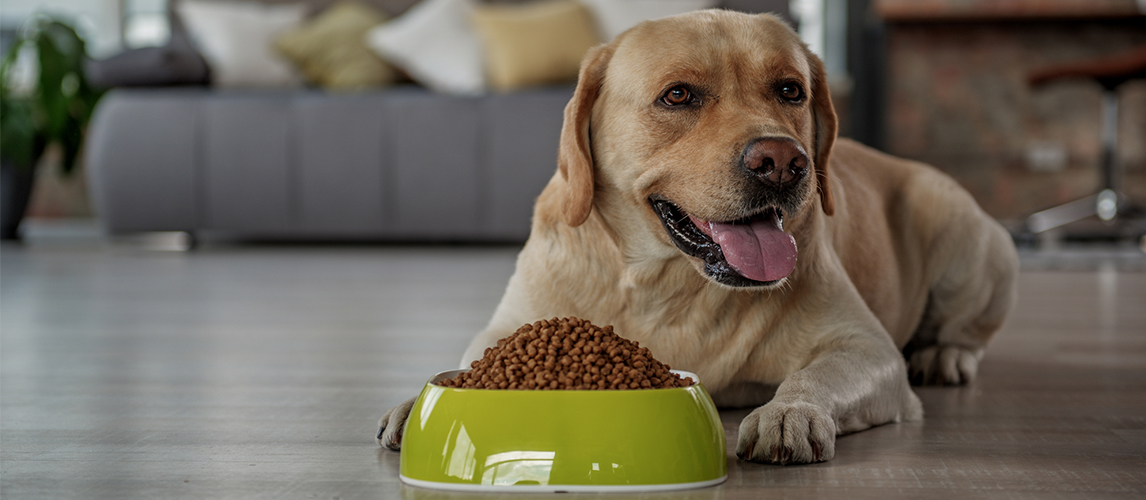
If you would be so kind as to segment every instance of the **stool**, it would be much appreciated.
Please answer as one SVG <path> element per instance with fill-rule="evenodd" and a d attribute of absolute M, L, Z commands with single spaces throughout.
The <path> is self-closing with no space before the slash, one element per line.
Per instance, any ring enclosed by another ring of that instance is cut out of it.
<path fill-rule="evenodd" d="M 1083 78 L 1095 80 L 1103 87 L 1101 127 L 1102 149 L 1100 177 L 1101 189 L 1096 194 L 1030 215 L 1026 221 L 1027 230 L 1036 234 L 1095 215 L 1103 221 L 1112 224 L 1120 217 L 1133 216 L 1137 211 L 1126 196 L 1119 191 L 1119 179 L 1116 157 L 1119 99 L 1117 89 L 1124 83 L 1133 79 L 1146 77 L 1146 44 L 1131 51 L 1100 59 L 1064 64 L 1040 69 L 1029 74 L 1028 81 L 1031 87 L 1037 87 L 1054 81 Z"/>

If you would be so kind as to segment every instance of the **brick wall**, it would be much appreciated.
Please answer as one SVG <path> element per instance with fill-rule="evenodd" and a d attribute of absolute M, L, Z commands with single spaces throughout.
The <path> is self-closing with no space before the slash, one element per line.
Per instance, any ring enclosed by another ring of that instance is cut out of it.
<path fill-rule="evenodd" d="M 1029 71 L 1048 65 L 1107 55 L 1146 43 L 1146 18 L 1140 17 L 1081 20 L 1048 19 L 1000 20 L 963 20 L 956 22 L 894 22 L 887 27 L 888 71 L 887 149 L 890 153 L 931 163 L 952 175 L 973 193 L 987 212 L 1003 220 L 1020 220 L 1031 212 L 1094 193 L 1099 182 L 1101 89 L 1096 82 L 1064 81 L 1033 89 L 1026 84 Z M 1120 131 L 1118 156 L 1124 167 L 1123 191 L 1146 204 L 1146 81 L 1134 81 L 1121 87 Z M 1063 162 L 1051 161 L 1049 165 L 1028 159 L 1031 153 L 1065 153 Z"/>

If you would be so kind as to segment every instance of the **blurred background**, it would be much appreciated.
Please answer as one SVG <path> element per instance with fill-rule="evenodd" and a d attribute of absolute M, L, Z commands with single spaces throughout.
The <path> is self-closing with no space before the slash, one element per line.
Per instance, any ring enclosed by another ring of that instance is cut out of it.
<path fill-rule="evenodd" d="M 1132 201 L 1146 199 L 1146 83 L 1140 66 L 1146 39 L 1146 4 L 1133 0 L 856 0 L 676 0 L 610 1 L 310 0 L 304 3 L 188 0 L 9 0 L 0 9 L 8 100 L 37 93 L 38 57 L 33 43 L 11 50 L 55 19 L 74 29 L 84 44 L 77 72 L 91 95 L 72 108 L 80 125 L 68 141 L 46 132 L 42 154 L 16 161 L 37 166 L 25 220 L 85 222 L 107 236 L 176 230 L 200 237 L 306 240 L 435 241 L 522 241 L 527 235 L 531 202 L 551 174 L 561 111 L 575 80 L 577 63 L 585 50 L 642 20 L 705 7 L 776 13 L 792 24 L 828 67 L 842 134 L 892 154 L 931 163 L 953 176 L 1023 244 L 1040 241 L 1027 218 L 1038 211 L 1090 196 L 1108 187 L 1117 194 L 1121 213 L 1113 222 L 1094 217 L 1053 229 L 1041 241 L 1070 239 L 1136 240 L 1144 232 Z M 1105 102 L 1101 71 L 1121 71 L 1126 74 L 1110 88 L 1117 104 Z M 1104 134 L 1111 139 L 1110 174 L 1103 174 Z M 438 138 L 449 135 L 453 145 L 441 148 Z M 20 139 L 6 139 L 9 153 Z"/>
<path fill-rule="evenodd" d="M 1146 3 L 1138 0 L 0 0 L 0 174 L 0 386 L 0 496 L 7 498 L 418 498 L 418 489 L 399 486 L 399 455 L 376 446 L 378 417 L 417 392 L 432 373 L 456 367 L 464 349 L 496 309 L 529 230 L 533 201 L 554 172 L 563 108 L 571 97 L 580 59 L 589 48 L 644 20 L 710 7 L 775 13 L 793 26 L 825 63 L 843 135 L 949 173 L 1011 231 L 1020 248 L 1019 302 L 980 365 L 980 380 L 964 388 L 916 388 L 929 415 L 924 423 L 891 425 L 840 439 L 834 462 L 795 468 L 758 466 L 731 459 L 727 485 L 689 493 L 688 498 L 761 498 L 768 492 L 800 497 L 976 497 L 987 491 L 1026 495 L 1142 495 L 1146 365 L 1146 258 L 1141 204 L 1146 203 Z M 747 409 L 721 413 L 731 443 Z"/>

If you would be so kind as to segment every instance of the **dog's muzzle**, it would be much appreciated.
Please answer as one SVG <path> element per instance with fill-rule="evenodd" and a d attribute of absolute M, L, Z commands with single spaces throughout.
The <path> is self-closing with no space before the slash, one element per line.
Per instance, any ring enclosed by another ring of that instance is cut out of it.
<path fill-rule="evenodd" d="M 782 230 L 782 212 L 778 208 L 770 207 L 743 219 L 724 222 L 704 221 L 686 213 L 669 200 L 655 196 L 649 198 L 649 202 L 673 242 L 683 253 L 704 261 L 704 272 L 715 281 L 729 286 L 744 287 L 772 286 L 785 278 L 794 270 L 797 254 L 795 239 Z"/>

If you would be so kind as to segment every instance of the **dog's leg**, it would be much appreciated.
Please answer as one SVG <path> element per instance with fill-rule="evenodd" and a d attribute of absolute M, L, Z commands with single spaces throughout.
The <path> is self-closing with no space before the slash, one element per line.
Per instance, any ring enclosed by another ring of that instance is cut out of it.
<path fill-rule="evenodd" d="M 467 370 L 471 368 L 471 363 L 482 358 L 486 349 L 496 347 L 498 340 L 506 337 L 512 334 L 512 330 L 505 334 L 502 330 L 492 329 L 487 329 L 475 337 L 465 351 L 459 365 L 460 369 Z"/>
<path fill-rule="evenodd" d="M 410 412 L 417 398 L 410 398 L 387 412 L 383 415 L 379 421 L 379 430 L 377 436 L 377 440 L 380 445 L 396 451 L 400 449 L 405 426 Z"/>
<path fill-rule="evenodd" d="M 1017 256 L 1009 236 L 1000 227 L 984 229 L 982 240 L 972 245 L 962 245 L 932 287 L 924 318 L 904 351 L 909 363 L 910 380 L 915 384 L 961 385 L 972 382 L 976 376 L 979 362 L 990 339 L 1001 326 L 1016 297 Z"/>
<path fill-rule="evenodd" d="M 825 461 L 834 457 L 836 435 L 854 432 L 885 423 L 921 419 L 922 406 L 910 388 L 903 359 L 888 338 L 880 338 L 875 334 L 845 334 L 832 337 L 847 339 L 825 347 L 809 365 L 789 376 L 779 387 L 772 401 L 749 414 L 741 423 L 736 451 L 737 455 L 744 460 L 782 464 L 807 463 Z"/>

